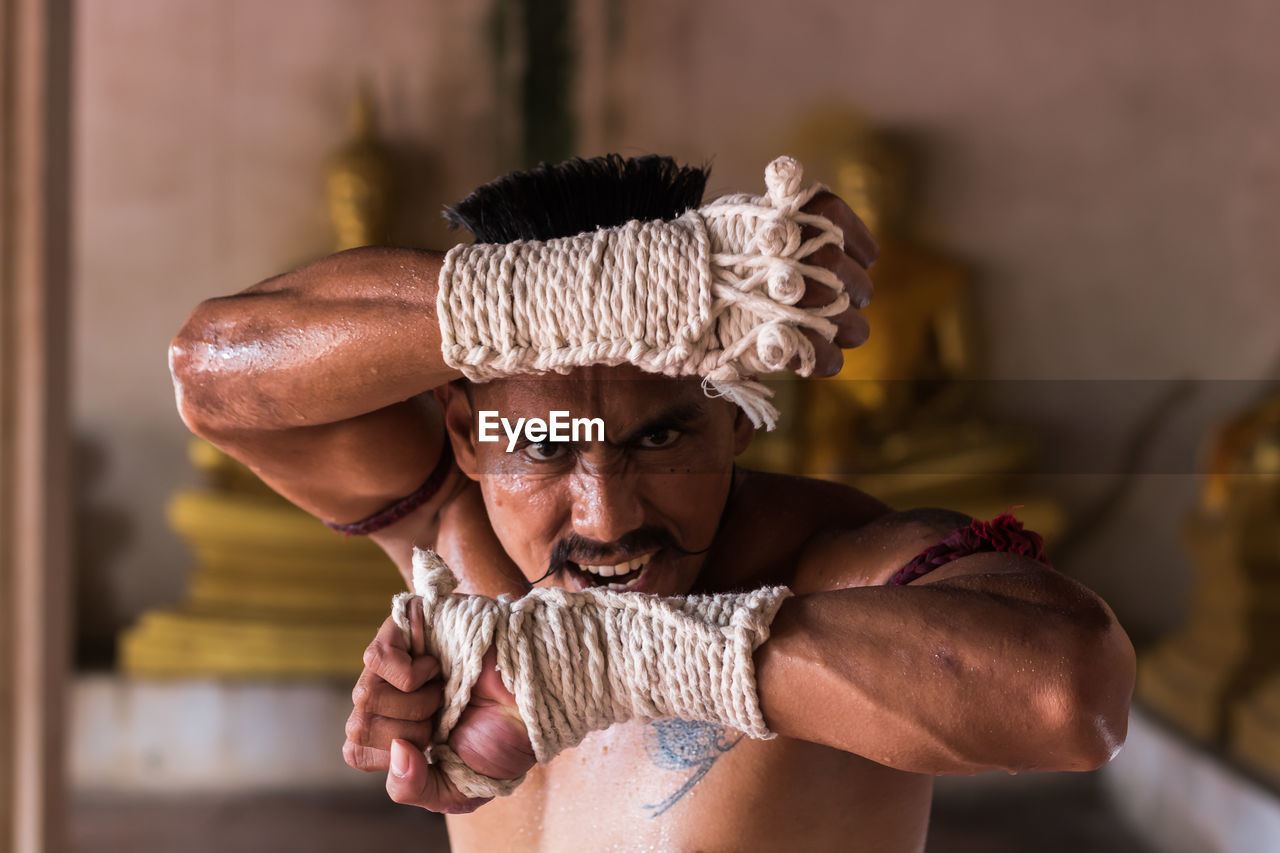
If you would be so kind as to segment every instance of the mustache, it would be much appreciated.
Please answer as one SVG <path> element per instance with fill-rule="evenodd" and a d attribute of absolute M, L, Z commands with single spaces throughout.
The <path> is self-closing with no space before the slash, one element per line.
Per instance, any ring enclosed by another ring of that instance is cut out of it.
<path fill-rule="evenodd" d="M 662 549 L 681 557 L 706 553 L 711 547 L 699 550 L 692 550 L 684 547 L 668 529 L 657 526 L 647 526 L 633 530 L 611 543 L 603 543 L 571 533 L 560 540 L 553 546 L 545 574 L 531 583 L 537 583 L 559 571 L 567 568 L 569 562 L 592 565 L 595 560 L 620 554 L 632 556 Z"/>

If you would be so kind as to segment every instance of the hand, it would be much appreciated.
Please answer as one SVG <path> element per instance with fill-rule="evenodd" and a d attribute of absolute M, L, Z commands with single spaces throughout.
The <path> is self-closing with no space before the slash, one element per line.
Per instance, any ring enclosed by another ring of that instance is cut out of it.
<path fill-rule="evenodd" d="M 348 765 L 366 772 L 387 771 L 386 791 L 394 801 L 444 813 L 469 813 L 485 803 L 488 799 L 464 797 L 438 768 L 427 763 L 423 750 L 431 744 L 434 727 L 432 719 L 440 707 L 442 695 L 439 662 L 424 654 L 421 605 L 411 608 L 411 650 L 394 622 L 388 618 L 365 653 L 365 668 L 353 691 L 353 711 L 348 721 L 344 757 Z M 531 744 L 512 695 L 504 689 L 492 649 L 486 656 L 482 674 L 472 689 L 471 700 L 449 738 L 449 745 L 471 769 L 494 778 L 516 778 L 535 764 Z"/>
<path fill-rule="evenodd" d="M 834 341 L 828 342 L 812 331 L 803 332 L 814 343 L 816 363 L 813 375 L 827 377 L 837 374 L 843 366 L 842 348 L 854 348 L 865 342 L 869 333 L 869 327 L 861 311 L 870 301 L 874 289 L 866 270 L 876 261 L 879 248 L 870 233 L 845 202 L 830 192 L 817 193 L 804 208 L 803 212 L 824 216 L 844 232 L 844 249 L 827 244 L 805 258 L 804 262 L 829 269 L 841 279 L 850 300 L 848 309 L 830 319 L 838 326 Z M 806 292 L 796 305 L 808 308 L 829 304 L 835 297 L 830 287 L 806 278 Z M 804 240 L 818 235 L 817 230 L 807 227 L 801 232 Z M 791 366 L 798 367 L 798 361 Z"/>

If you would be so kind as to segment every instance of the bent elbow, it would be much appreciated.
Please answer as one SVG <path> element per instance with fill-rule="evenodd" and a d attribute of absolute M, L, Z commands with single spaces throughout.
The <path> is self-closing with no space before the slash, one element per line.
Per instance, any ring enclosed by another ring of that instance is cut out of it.
<path fill-rule="evenodd" d="M 174 393 L 176 407 L 183 422 L 190 431 L 198 435 L 201 433 L 201 419 L 192 399 L 191 391 L 190 351 L 189 344 L 181 332 L 171 342 L 168 349 L 168 362 Z"/>
<path fill-rule="evenodd" d="M 208 344 L 193 329 L 194 322 L 201 309 L 197 310 L 172 340 L 168 348 L 168 361 L 177 411 L 184 424 L 192 433 L 208 439 L 219 429 L 216 408 L 210 405 L 211 396 L 209 387 L 212 378 L 207 359 Z"/>
<path fill-rule="evenodd" d="M 1113 618 L 1104 629 L 1093 634 L 1074 657 L 1076 663 L 1070 677 L 1064 680 L 1067 686 L 1060 700 L 1066 709 L 1060 734 L 1067 765 L 1061 769 L 1088 771 L 1102 767 L 1118 754 L 1126 738 L 1129 712 L 1136 674 L 1136 659 L 1133 647 L 1126 633 Z"/>
<path fill-rule="evenodd" d="M 1112 760 L 1120 751 L 1126 739 L 1128 719 L 1128 700 L 1123 703 L 1123 709 L 1112 708 L 1092 713 L 1087 709 L 1081 711 L 1075 724 L 1062 736 L 1063 746 L 1062 753 L 1065 760 L 1059 769 L 1071 771 L 1092 771 L 1100 768 Z"/>

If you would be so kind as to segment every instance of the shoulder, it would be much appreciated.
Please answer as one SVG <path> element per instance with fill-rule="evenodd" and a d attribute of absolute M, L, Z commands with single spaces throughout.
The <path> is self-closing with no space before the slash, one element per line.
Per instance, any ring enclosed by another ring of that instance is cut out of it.
<path fill-rule="evenodd" d="M 1012 573 L 1035 574 L 1054 571 L 1040 535 L 1024 526 L 1012 513 L 1004 513 L 989 521 L 977 521 L 964 514 L 944 509 L 924 508 L 883 514 L 862 527 L 821 530 L 808 540 L 799 557 L 792 587 L 798 594 L 862 586 L 905 585 L 919 581 L 926 584 L 970 574 Z"/>
<path fill-rule="evenodd" d="M 746 470 L 740 470 L 736 487 L 735 521 L 768 529 L 791 529 L 806 531 L 831 525 L 860 526 L 893 511 L 886 504 L 870 495 L 850 486 L 829 481 L 797 476 Z"/>
<path fill-rule="evenodd" d="M 817 479 L 747 470 L 738 470 L 730 507 L 721 528 L 714 554 L 714 567 L 703 580 L 709 589 L 726 589 L 772 583 L 794 585 L 799 559 L 815 537 L 822 537 L 829 531 L 852 531 L 862 529 L 877 519 L 894 513 L 887 505 L 862 491 L 845 485 Z"/>
<path fill-rule="evenodd" d="M 862 525 L 849 527 L 831 526 L 815 531 L 800 551 L 792 587 L 799 594 L 862 586 L 879 586 L 889 583 L 901 569 L 919 555 L 936 546 L 958 530 L 966 529 L 972 522 L 972 518 L 962 513 L 940 508 L 918 508 L 907 510 L 886 512 Z"/>
<path fill-rule="evenodd" d="M 522 595 L 528 590 L 528 585 L 520 571 L 510 559 L 490 524 L 479 485 L 457 470 L 456 465 L 437 507 L 423 507 L 372 537 L 394 561 L 408 587 L 412 589 L 412 561 L 414 548 L 430 548 L 438 552 L 459 580 L 459 592 L 496 597 L 501 594 Z"/>
<path fill-rule="evenodd" d="M 888 583 L 896 573 L 916 557 L 974 521 L 964 513 L 938 508 L 921 508 L 896 511 L 874 497 L 852 487 L 824 480 L 741 470 L 733 509 L 722 530 L 723 547 L 717 548 L 719 571 L 707 581 L 712 589 L 785 582 L 798 594 L 861 586 L 876 586 Z"/>

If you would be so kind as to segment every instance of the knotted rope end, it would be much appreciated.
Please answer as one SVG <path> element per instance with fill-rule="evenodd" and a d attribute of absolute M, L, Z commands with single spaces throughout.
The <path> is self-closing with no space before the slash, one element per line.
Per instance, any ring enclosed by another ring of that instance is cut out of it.
<path fill-rule="evenodd" d="M 415 547 L 413 557 L 413 589 L 415 594 L 424 598 L 433 600 L 438 597 L 450 595 L 457 588 L 458 580 L 443 560 L 434 550 Z"/>
<path fill-rule="evenodd" d="M 740 408 L 749 418 L 756 429 L 764 428 L 768 431 L 775 430 L 780 414 L 779 410 L 769 401 L 775 392 L 761 382 L 746 380 L 725 380 L 708 378 L 703 380 L 702 387 L 705 394 L 713 398 L 721 397 Z"/>
<path fill-rule="evenodd" d="M 412 591 L 399 593 L 392 598 L 391 617 L 401 632 L 407 647 L 412 644 L 408 608 L 413 598 L 420 597 L 423 601 L 423 614 L 429 622 L 440 599 L 449 596 L 456 588 L 459 582 L 435 550 L 415 548 L 413 557 Z"/>
<path fill-rule="evenodd" d="M 783 208 L 793 201 L 800 195 L 803 176 L 803 168 L 795 158 L 786 155 L 775 158 L 765 169 L 765 181 L 768 193 L 775 207 Z"/>

